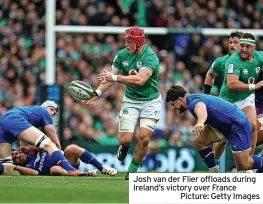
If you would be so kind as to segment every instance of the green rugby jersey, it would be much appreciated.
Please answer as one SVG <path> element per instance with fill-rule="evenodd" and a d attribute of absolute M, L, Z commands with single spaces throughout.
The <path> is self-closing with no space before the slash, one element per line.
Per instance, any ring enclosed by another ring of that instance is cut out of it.
<path fill-rule="evenodd" d="M 228 59 L 225 64 L 225 75 L 223 84 L 220 91 L 220 97 L 232 103 L 243 100 L 253 93 L 255 91 L 234 91 L 230 90 L 227 86 L 227 74 L 234 74 L 238 76 L 240 81 L 246 84 L 255 84 L 257 80 L 259 74 L 262 68 L 263 64 L 263 53 L 255 50 L 253 53 L 254 59 L 252 62 L 250 62 L 246 60 L 241 59 L 239 50 L 237 51 L 231 55 Z"/>
<path fill-rule="evenodd" d="M 126 48 L 118 51 L 114 59 L 112 64 L 113 68 L 117 69 L 120 71 L 122 71 L 125 76 L 138 74 L 139 70 L 143 68 L 151 69 L 153 72 L 151 76 L 145 83 L 143 86 L 136 86 L 126 85 L 125 96 L 133 100 L 143 101 L 147 101 L 152 100 L 160 96 L 160 92 L 158 86 L 159 63 L 159 60 L 157 56 L 150 47 L 150 46 L 145 44 L 139 56 L 133 53 L 128 53 Z"/>
<path fill-rule="evenodd" d="M 221 57 L 216 58 L 216 59 L 212 65 L 211 67 L 212 69 L 212 73 L 216 74 L 218 76 L 224 76 L 225 72 L 225 63 L 230 56 L 228 53 L 227 55 L 225 55 Z"/>

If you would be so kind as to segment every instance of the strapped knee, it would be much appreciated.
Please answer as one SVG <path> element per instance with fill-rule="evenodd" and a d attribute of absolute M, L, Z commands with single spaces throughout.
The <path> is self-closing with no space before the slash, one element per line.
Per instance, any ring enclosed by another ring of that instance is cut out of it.
<path fill-rule="evenodd" d="M 50 142 L 50 139 L 43 133 L 41 133 L 41 134 L 37 139 L 35 143 L 35 146 L 42 149 Z"/>
<path fill-rule="evenodd" d="M 150 119 L 144 118 L 142 119 L 140 119 L 140 128 L 145 128 L 152 131 L 152 132 L 154 131 L 156 126 L 156 122 Z"/>

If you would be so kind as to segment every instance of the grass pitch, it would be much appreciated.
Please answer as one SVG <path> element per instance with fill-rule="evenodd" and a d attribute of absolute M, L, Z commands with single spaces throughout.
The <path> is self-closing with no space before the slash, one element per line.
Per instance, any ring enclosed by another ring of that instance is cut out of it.
<path fill-rule="evenodd" d="M 8 177 L 4 176 L 0 177 L 0 203 L 129 203 L 129 182 L 124 180 L 125 173 L 119 173 L 114 177 L 101 175 L 97 177 L 72 177 L 38 176 L 35 177 L 31 176 L 12 176 Z"/>

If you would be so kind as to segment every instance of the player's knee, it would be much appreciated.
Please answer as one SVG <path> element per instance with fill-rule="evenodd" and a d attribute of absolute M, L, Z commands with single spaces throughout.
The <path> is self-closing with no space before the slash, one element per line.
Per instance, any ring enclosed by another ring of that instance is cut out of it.
<path fill-rule="evenodd" d="M 48 138 L 50 137 L 48 137 L 43 133 L 41 133 L 41 134 L 37 139 L 35 143 L 35 146 L 42 149 L 46 150 L 54 146 L 55 144 Z"/>
<path fill-rule="evenodd" d="M 199 146 L 203 147 L 201 146 L 206 146 L 210 144 L 210 143 L 207 142 L 209 141 L 203 140 L 200 136 L 199 138 L 198 136 L 194 138 L 194 140 L 196 147 L 201 147 Z"/>
<path fill-rule="evenodd" d="M 64 151 L 65 154 L 70 154 L 70 155 L 79 153 L 80 151 L 80 147 L 79 147 L 76 145 L 72 144 L 72 145 L 67 146 Z"/>
<path fill-rule="evenodd" d="M 148 145 L 150 141 L 150 135 L 142 131 L 141 131 L 138 138 L 138 143 L 139 143 L 144 146 L 148 146 Z"/>
<path fill-rule="evenodd" d="M 253 165 L 253 160 L 249 158 L 248 160 L 243 160 L 243 161 L 236 164 L 239 171 L 245 171 L 251 169 L 252 169 Z"/>
<path fill-rule="evenodd" d="M 120 144 L 125 145 L 130 145 L 132 141 L 132 139 L 133 137 L 128 134 L 130 133 L 119 133 L 118 138 Z"/>

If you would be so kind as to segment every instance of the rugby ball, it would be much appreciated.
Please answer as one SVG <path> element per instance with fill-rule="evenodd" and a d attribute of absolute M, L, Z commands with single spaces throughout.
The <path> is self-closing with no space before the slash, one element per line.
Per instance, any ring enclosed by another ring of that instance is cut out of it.
<path fill-rule="evenodd" d="M 78 100 L 87 100 L 91 98 L 94 94 L 94 92 L 91 86 L 87 83 L 83 81 L 77 80 L 70 82 L 68 89 L 69 94 L 75 99 Z"/>

